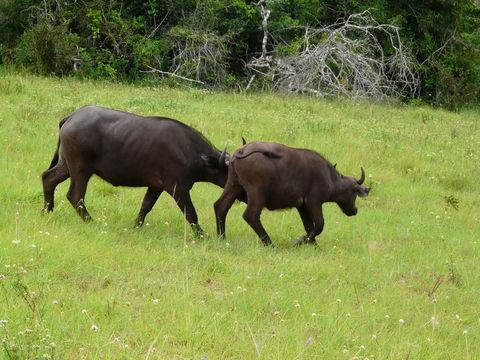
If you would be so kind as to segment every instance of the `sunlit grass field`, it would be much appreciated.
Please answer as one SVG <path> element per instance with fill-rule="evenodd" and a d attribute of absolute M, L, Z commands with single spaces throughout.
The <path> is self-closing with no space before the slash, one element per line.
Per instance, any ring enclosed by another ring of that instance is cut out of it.
<path fill-rule="evenodd" d="M 432 108 L 316 100 L 308 97 L 214 93 L 198 90 L 141 87 L 0 73 L 0 358 L 9 359 L 473 359 L 480 359 L 480 112 L 472 110 L 454 113 Z M 210 236 L 196 239 L 173 200 L 164 192 L 140 229 L 132 228 L 145 190 L 115 187 L 95 177 L 90 181 L 85 201 L 95 221 L 85 225 L 65 198 L 69 181 L 60 184 L 56 193 L 57 204 L 54 213 L 42 216 L 43 197 L 39 175 L 48 167 L 56 147 L 59 120 L 85 104 L 95 104 L 140 114 L 170 116 L 198 129 L 219 149 L 226 143 L 230 152 L 241 146 L 241 139 L 272 141 L 319 151 L 344 174 L 358 177 L 363 165 L 372 191 L 366 199 L 357 199 L 358 216 L 347 218 L 334 203 L 324 206 L 325 228 L 316 246 L 293 247 L 294 239 L 304 232 L 296 210 L 263 212 L 262 220 L 277 248 L 264 248 L 241 216 L 246 205 L 235 203 L 227 219 L 227 240 L 216 239 L 213 206 L 222 189 L 210 184 L 197 183 L 191 192 L 202 226 Z"/>

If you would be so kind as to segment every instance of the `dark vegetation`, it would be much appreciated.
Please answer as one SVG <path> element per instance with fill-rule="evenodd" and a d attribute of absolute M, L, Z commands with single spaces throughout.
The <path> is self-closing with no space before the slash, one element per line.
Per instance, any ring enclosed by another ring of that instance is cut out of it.
<path fill-rule="evenodd" d="M 81 77 L 141 82 L 166 78 L 173 82 L 221 88 L 246 88 L 254 72 L 245 65 L 262 55 L 264 34 L 260 2 L 241 0 L 166 0 L 160 1 L 130 0 L 0 0 L 0 61 L 17 65 L 39 74 L 63 76 L 74 73 Z M 301 54 L 307 28 L 320 28 L 334 24 L 350 15 L 367 11 L 377 24 L 391 24 L 398 27 L 402 42 L 412 55 L 420 82 L 418 95 L 421 101 L 453 108 L 478 102 L 480 95 L 480 6 L 475 0 L 433 0 L 413 2 L 409 0 L 277 0 L 263 1 L 263 5 L 270 11 L 266 47 L 269 56 Z M 378 32 L 378 38 L 387 56 L 395 50 L 385 36 Z M 256 78 L 255 87 L 270 87 L 268 81 Z M 323 39 L 319 37 L 311 41 L 318 44 Z"/>

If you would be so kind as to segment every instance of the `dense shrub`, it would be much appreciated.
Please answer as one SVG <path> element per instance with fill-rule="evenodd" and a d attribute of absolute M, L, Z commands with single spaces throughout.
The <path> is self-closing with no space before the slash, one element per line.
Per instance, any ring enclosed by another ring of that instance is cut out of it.
<path fill-rule="evenodd" d="M 52 74 L 59 75 L 63 75 L 69 73 L 73 67 L 73 63 L 72 59 L 76 56 L 77 52 L 76 48 L 79 41 L 78 35 L 68 33 L 63 25 L 53 25 L 46 22 L 42 22 L 33 26 L 22 35 L 18 49 L 18 59 L 25 65 L 29 65 L 37 72 L 41 74 L 48 75 Z"/>

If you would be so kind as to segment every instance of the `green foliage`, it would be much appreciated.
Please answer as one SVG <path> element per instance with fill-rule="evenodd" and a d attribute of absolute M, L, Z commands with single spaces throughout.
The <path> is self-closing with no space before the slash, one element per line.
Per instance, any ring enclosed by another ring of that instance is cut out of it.
<path fill-rule="evenodd" d="M 34 26 L 24 33 L 20 41 L 20 44 L 17 49 L 17 58 L 21 64 L 31 66 L 37 73 L 47 75 L 53 74 L 58 75 L 62 75 L 68 73 L 72 67 L 72 60 L 76 55 L 77 52 L 76 47 L 79 41 L 78 35 L 68 33 L 64 26 L 58 25 L 56 26 L 46 22 L 42 22 Z"/>
<path fill-rule="evenodd" d="M 194 58 L 183 63 L 181 74 L 218 86 L 231 86 L 231 79 L 236 78 L 239 84 L 246 83 L 251 75 L 244 66 L 260 53 L 263 34 L 262 21 L 257 1 L 243 0 L 203 0 L 134 1 L 108 0 L 65 1 L 45 0 L 2 0 L 0 4 L 0 60 L 29 66 L 37 72 L 63 75 L 73 71 L 69 57 L 82 57 L 82 77 L 133 80 L 144 79 L 149 66 L 168 72 L 177 64 L 174 58 L 178 55 L 179 37 L 185 41 L 197 39 L 196 50 L 202 39 L 215 39 L 216 57 L 220 55 L 221 60 L 210 61 L 213 57 L 204 56 L 200 66 Z M 431 0 L 422 2 L 380 0 L 268 0 L 265 5 L 272 11 L 268 21 L 269 35 L 267 49 L 279 55 L 293 55 L 298 52 L 305 26 L 314 28 L 333 24 L 348 16 L 369 9 L 377 23 L 395 24 L 400 27 L 402 40 L 412 51 L 421 67 L 421 97 L 423 101 L 452 108 L 477 103 L 480 95 L 480 7 L 475 0 Z M 388 40 L 379 35 L 379 41 L 384 43 L 386 56 L 393 51 Z M 210 68 L 199 76 L 199 68 Z M 46 46 L 58 41 L 53 50 Z M 192 33 L 182 32 L 178 29 L 189 29 Z M 34 44 L 38 40 L 45 44 Z M 221 76 L 214 76 L 217 70 Z"/>

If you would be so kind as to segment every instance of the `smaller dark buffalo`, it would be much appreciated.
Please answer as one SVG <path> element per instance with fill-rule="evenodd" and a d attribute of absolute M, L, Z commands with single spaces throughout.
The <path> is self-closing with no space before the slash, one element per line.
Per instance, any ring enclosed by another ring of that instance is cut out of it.
<path fill-rule="evenodd" d="M 225 237 L 225 221 L 227 213 L 235 200 L 240 197 L 247 197 L 247 208 L 242 216 L 258 235 L 265 245 L 271 245 L 271 240 L 260 221 L 261 210 L 265 207 L 271 210 L 296 207 L 302 220 L 307 235 L 298 238 L 296 244 L 307 243 L 315 243 L 315 237 L 323 231 L 324 221 L 322 210 L 322 204 L 326 202 L 336 202 L 343 212 L 349 217 L 357 214 L 355 203 L 356 197 L 367 197 L 371 187 L 363 186 L 365 171 L 361 168 L 361 177 L 358 179 L 340 174 L 333 165 L 319 154 L 311 150 L 291 148 L 281 144 L 260 142 L 252 142 L 241 147 L 230 157 L 228 179 L 221 197 L 214 203 L 217 225 L 217 232 L 220 237 Z"/>
<path fill-rule="evenodd" d="M 70 177 L 71 181 L 67 196 L 69 201 L 84 221 L 89 221 L 91 218 L 84 204 L 84 199 L 89 179 L 94 174 L 115 186 L 148 187 L 135 223 L 136 226 L 141 226 L 163 190 L 171 195 L 196 233 L 201 232 L 196 212 L 191 200 L 189 192 L 195 182 L 203 181 L 213 183 L 223 188 L 226 182 L 228 170 L 225 160 L 229 155 L 216 150 L 205 137 L 197 131 L 179 121 L 162 117 L 144 117 L 120 111 L 94 106 L 85 106 L 60 121 L 60 132 L 57 148 L 50 166 L 42 175 L 44 198 L 44 212 L 52 211 L 54 207 L 54 192 L 57 185 Z"/>

